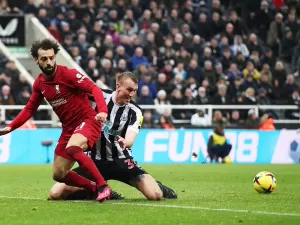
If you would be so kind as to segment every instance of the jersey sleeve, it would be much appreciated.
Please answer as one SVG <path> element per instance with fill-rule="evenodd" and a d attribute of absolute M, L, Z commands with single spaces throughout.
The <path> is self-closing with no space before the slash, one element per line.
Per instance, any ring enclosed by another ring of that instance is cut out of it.
<path fill-rule="evenodd" d="M 38 108 L 42 101 L 43 100 L 43 96 L 39 87 L 39 83 L 38 78 L 34 83 L 33 85 L 32 92 L 31 96 L 28 102 L 24 108 L 13 121 L 10 125 L 7 126 L 11 127 L 12 131 L 23 125 L 24 123 L 32 117 Z"/>
<path fill-rule="evenodd" d="M 137 133 L 138 134 L 143 122 L 143 120 L 144 118 L 140 109 L 136 107 L 134 107 L 133 110 L 133 112 L 130 119 L 129 123 L 128 128 L 127 130 L 131 130 Z"/>
<path fill-rule="evenodd" d="M 76 70 L 69 70 L 67 75 L 66 78 L 67 79 L 66 82 L 68 82 L 73 88 L 81 90 L 85 92 L 85 93 L 92 94 L 92 89 L 97 85 L 88 78 L 80 73 Z"/>

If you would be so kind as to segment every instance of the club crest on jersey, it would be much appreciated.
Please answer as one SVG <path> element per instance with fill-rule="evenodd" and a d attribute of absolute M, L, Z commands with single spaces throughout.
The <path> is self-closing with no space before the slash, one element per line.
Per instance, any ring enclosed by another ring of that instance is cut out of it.
<path fill-rule="evenodd" d="M 61 93 L 59 88 L 59 84 L 57 84 L 56 86 L 55 84 L 56 94 L 60 94 Z"/>
<path fill-rule="evenodd" d="M 120 119 L 122 121 L 126 121 L 128 116 L 129 115 L 125 113 L 124 115 L 123 113 Z"/>

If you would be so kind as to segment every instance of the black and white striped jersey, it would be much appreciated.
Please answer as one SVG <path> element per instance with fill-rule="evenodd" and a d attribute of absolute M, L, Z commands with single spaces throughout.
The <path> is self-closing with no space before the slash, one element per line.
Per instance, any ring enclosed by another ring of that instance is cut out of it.
<path fill-rule="evenodd" d="M 107 123 L 102 125 L 102 129 L 101 138 L 97 141 L 96 146 L 96 151 L 93 155 L 96 160 L 103 160 L 112 161 L 119 158 L 125 158 L 131 156 L 131 149 L 122 150 L 118 142 L 116 136 L 120 136 L 124 138 L 127 131 L 131 130 L 138 133 L 142 124 L 143 120 L 142 112 L 140 108 L 136 103 L 132 101 L 126 105 L 119 105 L 115 102 L 115 98 L 116 92 L 111 90 L 102 90 L 106 103 L 108 107 L 108 112 Z M 96 108 L 95 102 L 93 104 L 94 108 Z"/>

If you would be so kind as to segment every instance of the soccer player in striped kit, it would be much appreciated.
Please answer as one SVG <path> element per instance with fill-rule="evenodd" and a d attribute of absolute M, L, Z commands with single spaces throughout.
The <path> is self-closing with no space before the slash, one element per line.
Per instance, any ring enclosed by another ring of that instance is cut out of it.
<path fill-rule="evenodd" d="M 164 198 L 177 198 L 177 194 L 170 188 L 157 181 L 143 169 L 137 165 L 131 154 L 131 148 L 138 134 L 142 124 L 143 118 L 141 109 L 130 99 L 135 95 L 138 88 L 138 79 L 132 72 L 124 72 L 117 77 L 116 86 L 116 91 L 107 90 L 103 90 L 103 94 L 108 108 L 108 112 L 107 123 L 103 126 L 101 138 L 99 139 L 90 155 L 94 161 L 98 169 L 106 180 L 118 180 L 134 187 L 140 191 L 148 200 L 160 200 Z M 52 188 L 50 192 L 50 199 L 56 200 L 60 200 L 64 199 L 68 200 L 93 199 L 94 194 L 87 190 L 80 188 L 73 187 L 60 183 L 56 183 Z M 90 176 L 78 167 L 73 170 L 83 176 L 88 178 Z"/>

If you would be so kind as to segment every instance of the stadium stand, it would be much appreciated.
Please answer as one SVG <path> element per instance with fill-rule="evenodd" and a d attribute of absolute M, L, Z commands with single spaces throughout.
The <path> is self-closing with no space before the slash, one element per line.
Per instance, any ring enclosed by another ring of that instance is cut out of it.
<path fill-rule="evenodd" d="M 296 0 L 200 0 L 174 1 L 118 0 L 114 1 L 80 0 L 44 0 L 38 7 L 35 0 L 28 0 L 27 4 L 23 5 L 17 1 L 1 0 L 1 11 L 33 13 L 73 58 L 101 88 L 115 88 L 115 77 L 124 70 L 131 70 L 140 78 L 137 102 L 142 105 L 193 105 L 198 104 L 227 105 L 264 105 L 281 104 L 298 105 L 299 97 L 298 75 L 300 65 L 299 22 L 298 18 L 300 2 Z M 205 111 L 177 109 L 147 110 L 147 117 L 160 121 L 158 125 L 149 122 L 146 127 L 173 127 L 172 120 L 191 120 L 194 126 L 208 126 Z M 223 110 L 214 112 L 213 123 L 220 120 L 232 127 L 245 127 L 245 123 L 252 114 L 247 110 Z M 260 117 L 266 113 L 275 118 L 299 119 L 299 110 L 276 111 L 272 110 L 260 110 Z M 13 86 L 11 86 L 14 101 L 18 101 Z M 24 98 L 20 103 L 25 103 Z"/>

